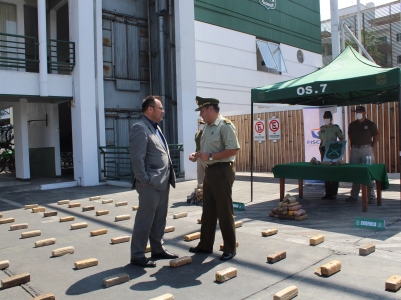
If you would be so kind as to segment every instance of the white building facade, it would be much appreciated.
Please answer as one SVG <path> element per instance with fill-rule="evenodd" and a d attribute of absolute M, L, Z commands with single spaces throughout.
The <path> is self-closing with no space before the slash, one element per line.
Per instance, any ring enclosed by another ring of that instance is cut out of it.
<path fill-rule="evenodd" d="M 81 186 L 93 186 L 104 180 L 106 167 L 99 147 L 127 147 L 129 127 L 139 118 L 142 99 L 149 94 L 161 95 L 166 112 L 166 120 L 161 124 L 169 143 L 183 145 L 179 160 L 179 172 L 187 179 L 196 179 L 196 166 L 187 159 L 194 148 L 194 134 L 197 130 L 196 95 L 220 99 L 223 114 L 250 111 L 250 88 L 290 79 L 315 71 L 321 66 L 319 5 L 317 0 L 307 4 L 299 5 L 287 0 L 276 0 L 273 8 L 264 6 L 261 1 L 251 1 L 251 5 L 237 1 L 158 0 L 153 2 L 118 0 L 0 0 L 0 43 L 1 51 L 0 72 L 0 109 L 11 109 L 14 129 L 14 144 L 17 179 L 28 180 L 33 176 L 63 176 L 62 161 L 63 153 L 73 153 L 73 179 Z M 238 18 L 238 24 L 226 26 L 217 20 L 225 19 L 224 6 L 232 19 L 242 9 L 244 16 Z M 220 9 L 210 10 L 211 2 Z M 296 18 L 301 13 L 307 21 Z M 282 20 L 287 13 L 288 22 Z"/>

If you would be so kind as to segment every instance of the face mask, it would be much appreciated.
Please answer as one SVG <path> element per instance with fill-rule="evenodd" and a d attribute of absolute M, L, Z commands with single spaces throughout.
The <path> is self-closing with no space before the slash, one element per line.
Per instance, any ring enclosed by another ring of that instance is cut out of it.
<path fill-rule="evenodd" d="M 327 125 L 331 123 L 331 120 L 329 119 L 323 119 L 324 124 Z"/>
<path fill-rule="evenodd" d="M 361 113 L 356 113 L 356 118 L 357 120 L 361 120 L 363 118 L 363 114 Z"/>

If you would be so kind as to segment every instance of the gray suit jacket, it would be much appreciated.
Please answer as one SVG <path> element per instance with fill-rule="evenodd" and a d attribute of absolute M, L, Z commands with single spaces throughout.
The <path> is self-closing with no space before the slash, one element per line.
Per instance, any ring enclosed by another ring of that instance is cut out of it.
<path fill-rule="evenodd" d="M 170 156 L 167 142 L 162 133 L 161 135 L 164 140 L 167 150 L 157 134 L 155 129 L 146 117 L 143 116 L 140 120 L 131 127 L 130 132 L 130 156 L 133 172 L 137 183 L 134 182 L 133 187 L 137 184 L 146 184 L 157 190 L 165 190 L 170 183 L 174 188 L 176 179 Z M 158 128 L 159 132 L 161 133 L 159 126 Z"/>

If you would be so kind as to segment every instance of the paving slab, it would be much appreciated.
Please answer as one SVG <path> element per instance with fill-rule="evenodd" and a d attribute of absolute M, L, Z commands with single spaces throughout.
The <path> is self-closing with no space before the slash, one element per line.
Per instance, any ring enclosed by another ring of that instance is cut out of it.
<path fill-rule="evenodd" d="M 304 186 L 304 199 L 298 199 L 309 216 L 305 221 L 284 220 L 268 217 L 268 211 L 277 206 L 279 195 L 279 181 L 268 174 L 259 174 L 255 177 L 252 203 L 248 173 L 240 173 L 233 187 L 233 199 L 246 205 L 246 211 L 235 211 L 235 221 L 243 221 L 243 226 L 236 229 L 238 243 L 237 256 L 231 261 L 221 263 L 219 245 L 224 242 L 217 227 L 213 254 L 208 255 L 188 253 L 189 247 L 196 246 L 199 240 L 185 242 L 183 236 L 200 230 L 197 219 L 201 217 L 202 207 L 185 203 L 188 196 L 196 186 L 196 181 L 179 182 L 176 189 L 171 190 L 169 211 L 167 217 L 167 226 L 175 226 L 175 231 L 164 234 L 164 246 L 170 251 L 183 256 L 192 256 L 194 263 L 176 268 L 169 267 L 169 260 L 158 260 L 155 269 L 143 269 L 129 264 L 129 243 L 111 244 L 111 238 L 131 234 L 136 212 L 132 210 L 132 205 L 138 205 L 138 194 L 128 188 L 105 185 L 94 187 L 75 187 L 56 190 L 36 191 L 15 190 L 3 193 L 0 197 L 0 209 L 4 217 L 15 217 L 17 223 L 29 223 L 29 230 L 41 230 L 42 236 L 21 240 L 19 231 L 9 231 L 10 224 L 0 225 L 0 260 L 10 260 L 9 272 L 16 274 L 26 272 L 31 273 L 31 281 L 26 289 L 19 287 L 0 291 L 0 299 L 28 299 L 51 291 L 59 299 L 149 299 L 169 292 L 178 299 L 272 299 L 275 293 L 291 285 L 296 285 L 299 290 L 298 299 L 400 299 L 401 293 L 384 292 L 384 285 L 387 278 L 401 270 L 401 222 L 399 181 L 393 180 L 389 191 L 383 191 L 383 206 L 369 205 L 367 213 L 362 213 L 360 202 L 350 204 L 344 201 L 349 194 L 350 184 L 341 183 L 337 200 L 320 200 L 325 188 L 321 186 Z M 353 219 L 360 216 L 386 220 L 387 227 L 385 231 L 375 231 L 353 227 Z M 319 277 L 313 273 L 316 268 L 334 259 L 342 261 L 342 270 L 328 278 Z M 44 218 L 42 213 L 35 214 L 23 209 L 24 204 L 35 203 L 58 212 L 58 216 Z M 102 284 L 105 277 L 127 272 L 131 281 L 105 289 Z M 214 282 L 215 273 L 229 267 L 238 268 L 238 276 L 223 283 Z M 58 205 L 57 201 L 66 199 L 80 203 L 84 206 L 95 205 L 95 210 L 83 212 L 81 208 L 69 208 L 65 205 Z M 74 223 L 87 222 L 89 227 L 78 230 L 70 230 L 71 222 L 59 223 L 59 217 L 75 215 Z M 74 262 L 95 257 L 100 263 L 96 266 L 79 270 L 74 267 Z M 51 257 L 52 250 L 67 246 L 75 246 L 75 253 L 57 257 Z M 274 264 L 267 264 L 267 255 L 284 250 L 288 257 Z M 358 255 L 359 245 L 376 244 L 376 251 L 365 257 Z M 285 191 L 298 198 L 298 181 L 288 179 Z M 56 238 L 57 244 L 35 248 L 34 241 L 47 238 Z M 322 233 L 326 241 L 316 246 L 309 246 L 309 238 Z M 128 201 L 128 206 L 115 207 L 114 203 L 103 204 L 101 200 L 110 198 L 115 202 Z M 278 234 L 268 237 L 261 237 L 261 231 L 272 228 L 278 229 Z M 108 234 L 91 237 L 90 231 L 107 228 Z M 115 222 L 116 215 L 130 214 L 131 220 Z M 187 212 L 188 217 L 180 219 L 173 219 L 173 214 Z M 108 215 L 96 216 L 96 211 L 105 209 L 111 211 Z M 89 197 L 99 195 L 101 199 L 90 202 Z M 8 274 L 0 271 L 0 279 Z"/>

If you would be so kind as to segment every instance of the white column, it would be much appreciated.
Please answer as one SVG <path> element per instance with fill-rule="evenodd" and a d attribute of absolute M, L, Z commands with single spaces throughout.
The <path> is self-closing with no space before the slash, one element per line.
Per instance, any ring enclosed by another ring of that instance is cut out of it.
<path fill-rule="evenodd" d="M 14 144 L 16 167 L 16 179 L 30 179 L 29 147 L 28 125 L 27 112 L 27 98 L 21 98 L 19 102 L 13 105 L 13 115 L 14 137 Z"/>
<path fill-rule="evenodd" d="M 39 74 L 40 96 L 48 96 L 48 83 L 47 60 L 47 43 L 46 20 L 46 0 L 37 0 L 38 22 L 39 47 Z"/>
<path fill-rule="evenodd" d="M 50 112 L 51 116 L 48 120 L 48 124 L 50 132 L 51 138 L 50 136 L 51 140 L 52 147 L 54 147 L 55 153 L 55 172 L 56 176 L 61 176 L 61 159 L 60 150 L 59 119 L 59 115 L 58 104 L 50 104 L 51 106 Z"/>
<path fill-rule="evenodd" d="M 188 160 L 189 154 L 195 150 L 195 145 L 194 136 L 197 130 L 197 124 L 198 114 L 194 111 L 197 107 L 195 102 L 196 92 L 196 68 L 195 45 L 195 33 L 194 0 L 177 0 L 175 1 L 176 47 L 176 61 L 177 83 L 177 112 L 178 134 L 178 142 L 184 144 L 184 151 L 182 157 L 181 165 L 185 174 L 185 180 L 196 179 L 196 164 Z"/>
<path fill-rule="evenodd" d="M 361 28 L 361 17 L 360 4 L 360 0 L 357 0 L 357 34 L 358 40 L 362 45 Z M 357 48 L 359 49 L 359 53 L 362 54 L 362 50 L 360 46 Z"/>
<path fill-rule="evenodd" d="M 98 159 L 99 153 L 97 135 L 98 137 L 96 114 L 96 95 L 95 62 L 94 56 L 95 50 L 94 5 L 94 1 L 69 0 L 70 41 L 75 42 L 76 60 L 76 64 L 73 71 L 74 87 L 74 97 L 73 106 L 71 110 L 72 118 L 73 149 L 74 163 L 74 177 L 80 186 L 90 186 L 99 184 L 99 172 Z"/>
<path fill-rule="evenodd" d="M 103 64 L 103 46 L 102 23 L 102 0 L 96 0 L 95 7 L 96 14 L 95 15 L 96 45 L 95 43 L 96 59 L 96 93 L 97 107 L 96 114 L 97 112 L 98 140 L 98 146 L 106 146 L 105 121 L 104 98 Z M 99 154 L 99 166 L 100 170 L 104 168 L 103 160 Z M 103 180 L 103 172 L 100 175 Z"/>
<path fill-rule="evenodd" d="M 330 0 L 331 18 L 331 24 L 332 44 L 332 59 L 334 60 L 340 53 L 340 49 L 339 28 L 339 23 L 338 4 L 338 0 Z"/>

